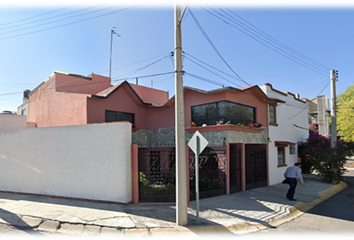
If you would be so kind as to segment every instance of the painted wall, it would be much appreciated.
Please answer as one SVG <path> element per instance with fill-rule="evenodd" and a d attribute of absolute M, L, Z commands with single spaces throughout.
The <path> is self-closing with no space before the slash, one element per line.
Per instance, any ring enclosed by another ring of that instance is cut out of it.
<path fill-rule="evenodd" d="M 268 96 L 270 98 L 275 98 L 283 101 L 286 103 L 278 103 L 277 108 L 276 106 L 277 122 L 278 126 L 269 125 L 269 136 L 270 140 L 269 145 L 269 179 L 270 185 L 279 183 L 284 179 L 283 174 L 288 166 L 292 166 L 298 161 L 297 148 L 296 149 L 295 154 L 290 154 L 289 149 L 291 147 L 285 147 L 285 157 L 287 166 L 278 167 L 278 155 L 277 148 L 275 145 L 275 141 L 285 141 L 294 143 L 303 142 L 308 138 L 308 116 L 306 105 L 306 103 L 296 98 L 294 94 L 281 92 L 273 88 L 269 83 L 260 87 Z"/>
<path fill-rule="evenodd" d="M 1 114 L 0 115 L 0 131 L 7 130 L 20 129 L 27 128 L 27 116 L 19 115 Z"/>
<path fill-rule="evenodd" d="M 37 127 L 59 126 L 87 124 L 86 104 L 86 100 L 89 94 L 82 94 L 61 92 L 57 92 L 55 88 L 57 74 L 54 74 L 42 84 L 30 93 L 29 98 L 28 121 L 37 123 Z"/>
<path fill-rule="evenodd" d="M 104 76 L 93 74 L 89 77 L 78 75 L 68 74 L 66 73 L 54 72 L 55 80 L 55 87 L 57 91 L 71 93 L 72 93 L 95 94 L 111 86 L 110 78 Z"/>
<path fill-rule="evenodd" d="M 256 109 L 256 120 L 264 126 L 267 127 L 268 125 L 268 117 L 267 104 L 249 92 L 245 93 L 232 90 L 221 91 L 210 93 L 206 93 L 198 91 L 194 91 L 189 89 L 184 89 L 184 99 L 185 121 L 184 125 L 188 128 L 191 124 L 191 110 L 192 106 L 221 101 L 229 101 L 257 108 Z M 145 116 L 147 124 L 146 127 L 149 129 L 165 128 L 174 127 L 175 121 L 175 104 L 174 99 L 167 104 L 163 107 L 158 108 L 154 107 L 148 107 L 146 111 L 146 116 Z M 138 124 L 136 128 L 140 128 Z"/>
<path fill-rule="evenodd" d="M 98 124 L 62 127 L 54 127 L 16 130 L 0 132 L 0 190 L 18 192 L 78 198 L 127 203 L 132 200 L 131 191 L 131 124 L 127 122 L 118 123 Z"/>
<path fill-rule="evenodd" d="M 142 129 L 146 128 L 146 118 L 145 116 L 147 107 L 142 105 L 140 101 L 131 93 L 131 89 L 126 85 L 124 85 L 107 98 L 87 98 L 87 123 L 100 123 L 105 122 L 105 110 L 114 111 L 120 112 L 131 113 L 135 114 L 135 123 L 138 128 Z"/>

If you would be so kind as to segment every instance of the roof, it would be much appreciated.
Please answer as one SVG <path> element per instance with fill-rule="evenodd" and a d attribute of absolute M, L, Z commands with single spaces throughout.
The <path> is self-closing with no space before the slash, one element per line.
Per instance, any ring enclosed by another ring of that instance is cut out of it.
<path fill-rule="evenodd" d="M 131 95 L 134 100 L 138 103 L 149 106 L 153 104 L 147 103 L 145 103 L 140 97 L 126 80 L 116 85 L 110 87 L 94 95 L 91 95 L 92 98 L 98 98 L 105 99 L 109 97 L 114 93 L 120 89 L 126 87 L 130 90 L 129 91 L 125 91 L 130 95 Z"/>

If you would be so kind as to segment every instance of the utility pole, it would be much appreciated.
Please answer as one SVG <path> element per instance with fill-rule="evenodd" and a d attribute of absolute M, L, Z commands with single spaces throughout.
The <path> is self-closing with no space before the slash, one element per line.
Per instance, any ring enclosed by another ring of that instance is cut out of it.
<path fill-rule="evenodd" d="M 113 34 L 117 35 L 119 38 L 121 35 L 116 33 L 114 30 L 115 27 L 114 26 L 112 30 L 111 28 L 111 34 L 110 49 L 110 60 L 109 73 L 109 77 L 111 80 L 111 74 L 112 58 L 112 50 L 113 38 Z"/>
<path fill-rule="evenodd" d="M 183 68 L 182 63 L 181 22 L 185 11 L 187 7 L 186 6 L 181 16 L 181 10 L 179 4 L 175 3 L 175 46 L 175 57 L 176 55 L 175 64 L 175 136 L 176 158 L 176 224 L 181 225 L 188 225 L 187 202 L 187 187 L 186 164 L 186 155 L 185 132 L 184 106 L 183 87 Z"/>
<path fill-rule="evenodd" d="M 337 144 L 337 129 L 336 110 L 336 84 L 338 71 L 334 70 L 331 70 L 331 75 L 330 73 L 331 79 L 331 122 L 331 148 L 336 148 Z"/>

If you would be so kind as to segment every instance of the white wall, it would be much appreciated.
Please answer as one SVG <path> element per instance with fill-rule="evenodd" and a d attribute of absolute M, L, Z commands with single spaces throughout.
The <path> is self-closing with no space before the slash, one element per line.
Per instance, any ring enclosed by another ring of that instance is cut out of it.
<path fill-rule="evenodd" d="M 131 189 L 131 124 L 126 122 L 99 124 L 72 126 L 26 129 L 7 131 L 0 131 L 0 190 L 78 198 L 126 203 L 130 202 L 132 198 Z"/>
<path fill-rule="evenodd" d="M 301 142 L 305 142 L 308 137 L 308 111 L 306 103 L 296 100 L 293 94 L 286 94 L 274 89 L 267 85 L 265 85 L 260 87 L 268 97 L 278 99 L 284 101 L 285 103 L 279 102 L 276 108 L 277 120 L 278 126 L 269 126 L 269 140 L 270 138 L 269 147 L 269 184 L 271 185 L 279 183 L 284 179 L 283 174 L 288 166 L 292 166 L 298 161 L 297 146 L 296 147 L 295 154 L 290 154 L 289 150 L 291 146 L 285 147 L 285 159 L 287 166 L 283 167 L 278 167 L 278 155 L 277 148 L 275 145 L 275 141 L 283 141 L 295 143 Z"/>
<path fill-rule="evenodd" d="M 19 129 L 27 128 L 27 116 L 18 115 L 4 114 L 0 114 L 0 131 L 6 130 Z"/>

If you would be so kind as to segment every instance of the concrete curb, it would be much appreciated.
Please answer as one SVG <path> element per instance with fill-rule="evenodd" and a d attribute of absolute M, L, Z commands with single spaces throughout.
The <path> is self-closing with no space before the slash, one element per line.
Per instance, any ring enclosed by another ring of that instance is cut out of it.
<path fill-rule="evenodd" d="M 300 202 L 294 206 L 287 206 L 286 208 L 289 213 L 285 216 L 259 223 L 253 224 L 246 222 L 239 223 L 225 226 L 225 225 L 206 226 L 196 227 L 163 228 L 155 228 L 133 229 L 124 229 L 124 235 L 131 236 L 149 236 L 153 235 L 154 236 L 158 235 L 162 236 L 167 235 L 176 235 L 181 234 L 189 236 L 201 235 L 224 234 L 241 234 L 254 232 L 270 228 L 275 228 L 275 227 L 298 217 L 324 201 L 338 193 L 346 188 L 348 184 L 344 182 L 340 182 L 340 183 L 330 188 L 319 193 L 319 198 L 311 202 L 307 203 Z"/>
<path fill-rule="evenodd" d="M 15 223 L 12 225 L 19 227 L 26 227 L 45 232 L 57 232 L 59 233 L 64 232 L 73 233 L 73 230 L 83 232 L 86 228 L 92 232 L 96 233 L 98 228 L 102 228 L 102 232 L 105 231 L 119 235 L 132 236 L 149 236 L 182 235 L 190 236 L 201 235 L 209 236 L 215 234 L 241 234 L 255 232 L 266 229 L 273 228 L 300 216 L 314 207 L 348 187 L 348 184 L 344 182 L 340 182 L 339 184 L 335 185 L 330 188 L 318 193 L 319 197 L 311 202 L 306 203 L 302 202 L 299 203 L 294 206 L 284 205 L 283 210 L 286 212 L 282 216 L 262 222 L 253 224 L 248 222 L 243 222 L 230 225 L 221 225 L 201 226 L 197 227 L 191 226 L 187 227 L 183 226 L 160 228 L 108 228 L 103 226 L 86 224 L 82 226 L 76 226 L 81 224 L 71 224 L 64 222 L 47 219 L 40 219 L 36 217 L 22 215 L 18 215 L 18 219 L 22 219 L 23 223 Z"/>
<path fill-rule="evenodd" d="M 289 206 L 290 213 L 286 216 L 275 219 L 273 219 L 267 222 L 261 223 L 254 225 L 258 230 L 262 230 L 268 228 L 267 225 L 274 227 L 282 224 L 296 218 L 300 216 L 314 207 L 321 203 L 348 187 L 348 184 L 344 182 L 340 182 L 340 183 L 334 186 L 319 193 L 319 198 L 311 202 L 307 203 L 301 203 L 297 204 L 294 206 Z M 256 229 L 251 229 L 254 230 Z"/>
<path fill-rule="evenodd" d="M 307 203 L 300 203 L 294 206 L 289 206 L 288 209 L 291 212 L 286 216 L 256 224 L 251 224 L 246 222 L 244 223 L 235 224 L 228 226 L 224 226 L 230 231 L 236 233 L 245 233 L 254 232 L 265 229 L 269 228 L 273 228 L 284 223 L 296 218 L 300 216 L 314 207 L 333 196 L 348 187 L 348 184 L 344 182 L 340 182 L 340 183 L 334 186 L 319 193 L 319 198 L 311 202 Z M 208 228 L 210 227 L 205 227 Z"/>

